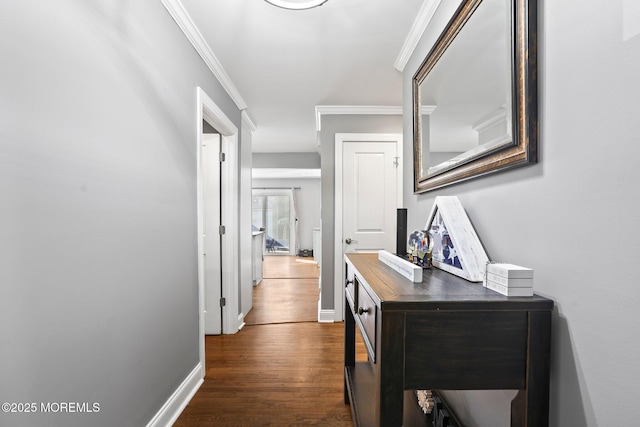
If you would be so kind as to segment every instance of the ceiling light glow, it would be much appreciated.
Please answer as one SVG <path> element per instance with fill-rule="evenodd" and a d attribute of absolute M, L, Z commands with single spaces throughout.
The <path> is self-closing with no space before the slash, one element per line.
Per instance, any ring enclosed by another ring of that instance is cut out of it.
<path fill-rule="evenodd" d="M 267 2 L 275 6 L 286 9 L 295 10 L 301 10 L 310 9 L 322 5 L 329 0 L 264 0 Z"/>

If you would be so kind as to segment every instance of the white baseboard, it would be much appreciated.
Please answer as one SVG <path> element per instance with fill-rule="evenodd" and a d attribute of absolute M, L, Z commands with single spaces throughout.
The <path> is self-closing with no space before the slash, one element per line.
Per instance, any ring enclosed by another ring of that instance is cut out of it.
<path fill-rule="evenodd" d="M 237 331 L 239 331 L 245 326 L 244 317 L 244 313 L 240 313 L 238 316 L 238 326 Z"/>
<path fill-rule="evenodd" d="M 203 382 L 204 372 L 202 364 L 198 363 L 196 366 L 169 398 L 155 416 L 150 420 L 146 427 L 165 427 L 173 425 Z"/>
<path fill-rule="evenodd" d="M 318 322 L 321 323 L 334 323 L 335 318 L 335 314 L 333 309 L 321 309 L 320 302 L 319 300 L 318 305 Z"/>

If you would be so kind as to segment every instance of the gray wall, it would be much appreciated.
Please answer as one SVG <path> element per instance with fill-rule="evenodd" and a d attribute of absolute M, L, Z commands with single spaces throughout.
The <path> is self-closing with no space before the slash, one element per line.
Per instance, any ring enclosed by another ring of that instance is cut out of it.
<path fill-rule="evenodd" d="M 321 145 L 321 164 L 322 210 L 321 214 L 322 224 L 322 260 L 334 260 L 334 238 L 335 228 L 334 224 L 335 196 L 335 133 L 402 133 L 402 117 L 386 115 L 324 115 L 322 119 L 322 128 L 318 135 Z M 323 261 L 321 272 L 321 309 L 334 309 L 334 267 L 333 262 Z M 404 140 L 405 147 L 411 143 Z M 408 165 L 412 163 L 405 163 L 405 171 Z"/>
<path fill-rule="evenodd" d="M 454 195 L 460 198 L 491 258 L 535 268 L 535 292 L 554 300 L 556 307 L 553 319 L 551 381 L 551 427 L 635 425 L 640 414 L 637 384 L 640 380 L 640 366 L 637 361 L 640 326 L 637 264 L 640 257 L 638 217 L 640 193 L 635 187 L 640 180 L 640 145 L 636 120 L 640 112 L 640 88 L 637 77 L 640 73 L 640 34 L 624 42 L 622 5 L 631 1 L 603 3 L 595 0 L 558 2 L 539 1 L 540 159 L 537 165 L 483 178 L 418 196 L 412 194 L 411 169 L 405 169 L 405 203 L 409 209 L 409 227 L 423 227 L 435 196 Z M 500 427 L 509 425 L 508 407 L 512 392 L 456 392 L 447 394 L 466 426 Z M 404 133 L 411 136 L 411 78 L 435 37 L 432 27 L 426 33 L 404 72 Z M 409 148 L 405 152 L 405 164 L 410 164 L 411 154 Z"/>
<path fill-rule="evenodd" d="M 300 187 L 295 191 L 297 206 L 297 212 L 299 231 L 299 245 L 300 249 L 312 249 L 313 245 L 313 229 L 320 227 L 321 192 L 320 187 L 320 178 L 300 178 L 298 179 L 253 179 L 253 188 L 260 188 L 264 187 L 271 188 L 287 188 Z"/>
<path fill-rule="evenodd" d="M 0 58 L 0 285 L 0 402 L 98 402 L 101 412 L 90 414 L 0 414 L 0 426 L 144 426 L 198 363 L 197 249 L 196 226 L 196 86 L 201 86 L 239 128 L 240 113 L 159 1 L 153 2 L 24 0 L 4 3 L 0 17 Z"/>
<path fill-rule="evenodd" d="M 253 167 L 256 168 L 291 168 L 314 169 L 320 168 L 320 153 L 253 153 L 252 157 Z"/>

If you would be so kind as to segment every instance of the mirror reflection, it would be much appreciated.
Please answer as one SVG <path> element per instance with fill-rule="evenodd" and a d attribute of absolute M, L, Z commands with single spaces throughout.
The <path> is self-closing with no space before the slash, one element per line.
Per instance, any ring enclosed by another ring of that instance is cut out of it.
<path fill-rule="evenodd" d="M 513 140 L 512 134 L 511 89 L 511 19 L 510 0 L 483 0 L 438 60 L 419 83 L 420 132 L 422 148 L 418 176 L 423 179 L 439 174 L 482 155 L 512 144 Z"/>
<path fill-rule="evenodd" d="M 422 193 L 481 176 L 537 163 L 538 117 L 537 72 L 537 2 L 532 0 L 462 0 L 460 6 L 413 77 L 414 171 L 414 193 Z"/>

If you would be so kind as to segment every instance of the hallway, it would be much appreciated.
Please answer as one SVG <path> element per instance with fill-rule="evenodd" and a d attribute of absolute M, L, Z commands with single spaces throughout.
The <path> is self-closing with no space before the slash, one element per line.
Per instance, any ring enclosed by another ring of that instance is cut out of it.
<path fill-rule="evenodd" d="M 235 335 L 207 336 L 206 341 L 206 377 L 202 386 L 174 425 L 179 427 L 224 426 L 324 426 L 349 427 L 353 425 L 349 406 L 344 404 L 343 383 L 343 323 L 323 324 L 317 323 L 318 269 L 311 259 L 282 256 L 266 256 L 264 267 L 264 280 L 254 288 L 253 308 L 246 318 L 246 326 Z"/>
<path fill-rule="evenodd" d="M 316 263 L 310 258 L 292 256 L 266 255 L 263 261 L 263 280 L 254 288 L 253 297 L 253 308 L 245 318 L 246 325 L 253 325 L 275 323 L 304 322 L 313 322 L 317 321 L 319 290 L 318 286 L 319 270 Z"/>

